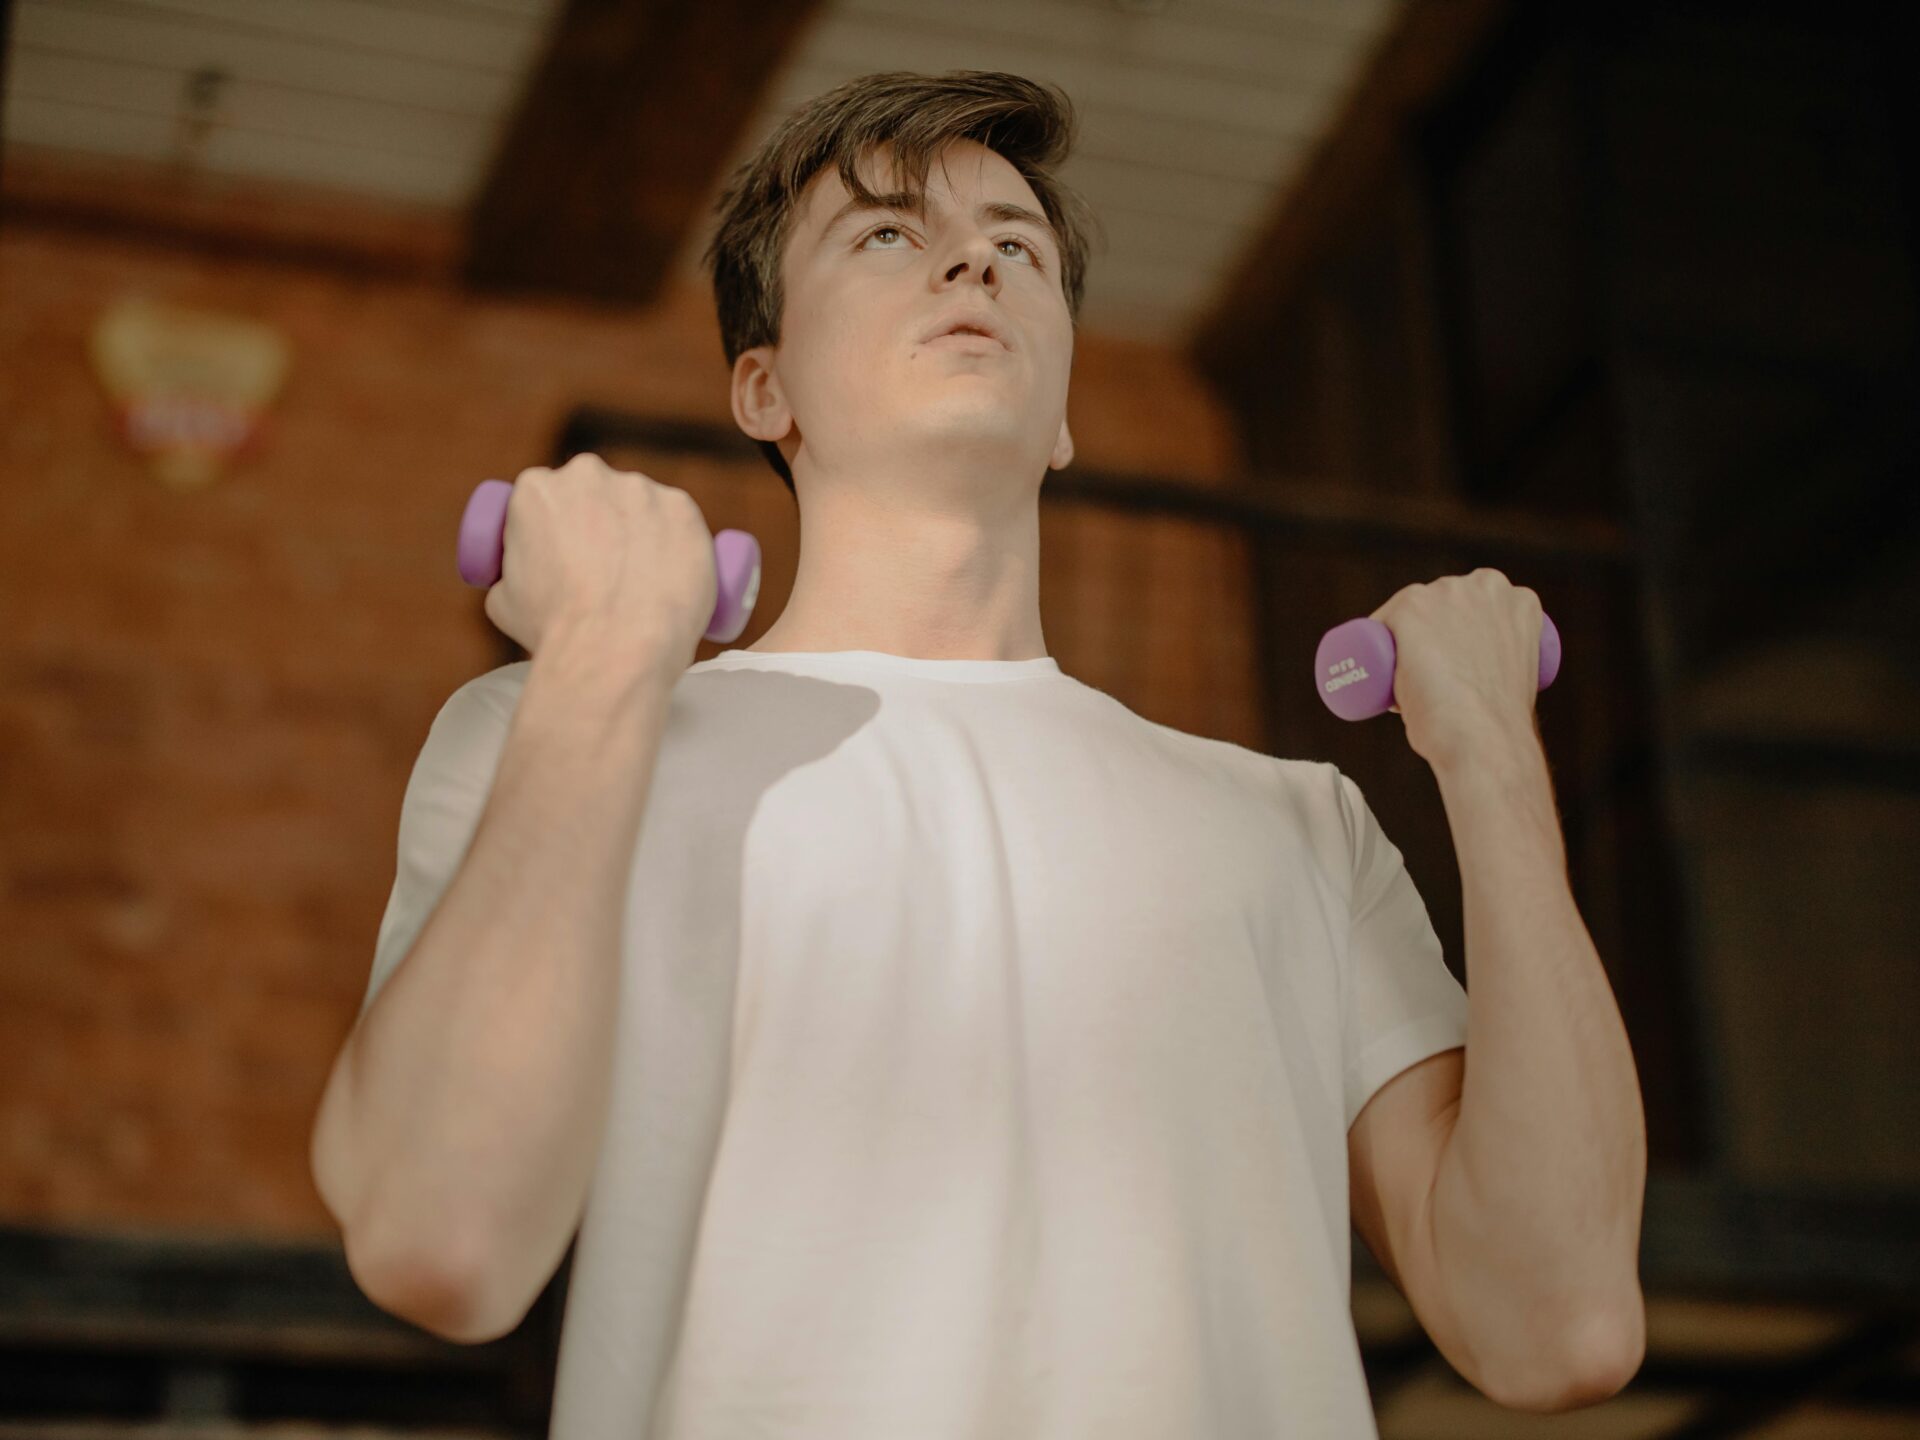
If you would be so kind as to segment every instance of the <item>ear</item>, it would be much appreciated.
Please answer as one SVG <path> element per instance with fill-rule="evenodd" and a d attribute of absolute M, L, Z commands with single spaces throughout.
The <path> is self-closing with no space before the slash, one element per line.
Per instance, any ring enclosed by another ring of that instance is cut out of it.
<path fill-rule="evenodd" d="M 793 424 L 792 412 L 788 407 L 777 376 L 770 366 L 772 346 L 757 346 L 742 352 L 735 360 L 731 378 L 731 404 L 736 423 L 742 431 L 755 440 L 778 441 L 787 436 Z"/>
<path fill-rule="evenodd" d="M 1056 443 L 1049 461 L 1049 469 L 1065 469 L 1072 461 L 1074 453 L 1073 442 L 1066 419 L 1063 417 Z"/>

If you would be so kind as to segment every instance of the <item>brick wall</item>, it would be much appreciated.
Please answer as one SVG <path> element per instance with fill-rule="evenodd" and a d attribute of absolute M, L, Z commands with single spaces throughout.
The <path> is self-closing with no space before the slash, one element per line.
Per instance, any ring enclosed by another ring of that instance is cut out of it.
<path fill-rule="evenodd" d="M 433 284 L 371 279 L 17 223 L 0 232 L 0 920 L 0 1220 L 310 1235 L 331 1231 L 306 1171 L 308 1128 L 327 1070 L 357 1008 L 389 884 L 400 795 L 432 716 L 454 687 L 498 662 L 499 640 L 453 567 L 453 528 L 474 482 L 545 461 L 562 417 L 578 403 L 729 424 L 724 364 L 706 293 L 684 290 L 643 314 L 556 304 L 476 302 Z M 1043 622 L 1062 667 L 1164 724 L 1260 746 L 1245 558 L 1236 542 L 1202 526 L 1043 506 Z M 115 439 L 85 341 L 104 306 L 130 292 L 267 319 L 290 336 L 294 362 L 263 452 L 206 490 L 172 492 Z M 1218 480 L 1235 465 L 1226 418 L 1177 358 L 1151 347 L 1080 337 L 1070 409 L 1079 465 Z M 778 616 L 793 556 L 769 551 L 769 578 L 745 645 Z M 740 522 L 664 465 L 656 478 L 695 490 L 714 529 Z M 784 491 L 762 466 L 761 493 Z"/>

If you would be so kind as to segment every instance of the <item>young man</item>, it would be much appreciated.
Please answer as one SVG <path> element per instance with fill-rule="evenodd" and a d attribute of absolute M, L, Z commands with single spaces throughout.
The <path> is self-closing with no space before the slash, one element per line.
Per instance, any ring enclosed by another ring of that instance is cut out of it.
<path fill-rule="evenodd" d="M 389 976 L 408 983 L 366 1046 L 387 1114 L 427 1115 L 405 1085 L 443 1092 L 434 1118 L 389 1124 L 388 1214 L 435 1190 L 469 1239 L 408 1270 L 403 1242 L 362 1239 L 360 1272 L 441 1333 L 479 1340 L 517 1323 L 578 1227 L 554 1414 L 555 1436 L 813 1440 L 1366 1436 L 1375 1428 L 1349 1310 L 1348 1130 L 1376 1090 L 1409 1066 L 1464 1046 L 1468 1008 L 1408 875 L 1354 783 L 1329 764 L 1276 758 L 1152 723 L 1063 673 L 1045 649 L 1038 606 L 1038 488 L 1073 456 L 1064 412 L 1086 248 L 1078 205 L 1048 176 L 1071 140 L 1066 98 L 1015 76 L 864 76 L 796 113 L 735 179 L 710 252 L 738 422 L 797 496 L 804 528 L 798 580 L 787 608 L 757 644 L 666 672 L 636 711 L 600 707 L 584 674 L 536 656 L 463 685 L 438 716 L 405 795 L 395 887 L 380 931 L 363 1021 Z M 407 1045 L 448 1047 L 402 1080 Z"/>
<path fill-rule="evenodd" d="M 761 198 L 748 180 L 714 241 L 736 419 L 745 433 L 774 446 L 799 500 L 804 531 L 797 582 L 784 613 L 749 651 L 867 651 L 932 659 L 1027 660 L 1045 657 L 1038 598 L 1038 491 L 1045 471 L 1067 466 L 1074 452 L 1065 414 L 1085 242 L 1071 220 L 1054 185 L 1043 200 L 1011 160 L 966 135 L 946 141 L 929 175 L 898 175 L 885 128 L 870 121 L 876 143 L 856 160 L 857 195 L 829 165 L 791 202 Z M 759 304 L 748 302 L 756 243 L 768 231 L 783 238 L 782 263 Z M 752 323 L 765 309 L 781 317 L 771 333 Z"/>

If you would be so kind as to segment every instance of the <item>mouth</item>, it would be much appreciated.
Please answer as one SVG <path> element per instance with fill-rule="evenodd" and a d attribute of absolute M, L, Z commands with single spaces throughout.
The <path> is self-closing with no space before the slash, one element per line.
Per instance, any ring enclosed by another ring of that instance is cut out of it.
<path fill-rule="evenodd" d="M 1000 341 L 990 335 L 981 332 L 962 329 L 944 333 L 924 343 L 930 346 L 990 352 L 1004 349 Z"/>
<path fill-rule="evenodd" d="M 1011 349 L 997 323 L 984 317 L 972 318 L 950 317 L 933 332 L 923 337 L 922 344 L 957 344 L 962 341 L 978 342 L 984 341 L 1003 349 Z"/>

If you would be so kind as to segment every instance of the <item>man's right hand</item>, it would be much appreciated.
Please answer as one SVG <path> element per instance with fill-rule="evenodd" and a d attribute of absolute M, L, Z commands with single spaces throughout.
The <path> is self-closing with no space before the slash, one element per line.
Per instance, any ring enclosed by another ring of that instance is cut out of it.
<path fill-rule="evenodd" d="M 558 634 L 585 634 L 590 644 L 609 647 L 617 658 L 655 663 L 664 658 L 685 669 L 712 619 L 718 595 L 713 537 L 698 503 L 687 491 L 657 482 L 643 473 L 616 471 L 594 454 L 582 452 L 558 468 L 528 467 L 516 476 L 506 514 L 501 578 L 486 591 L 485 612 L 494 624 L 532 654 Z"/>

